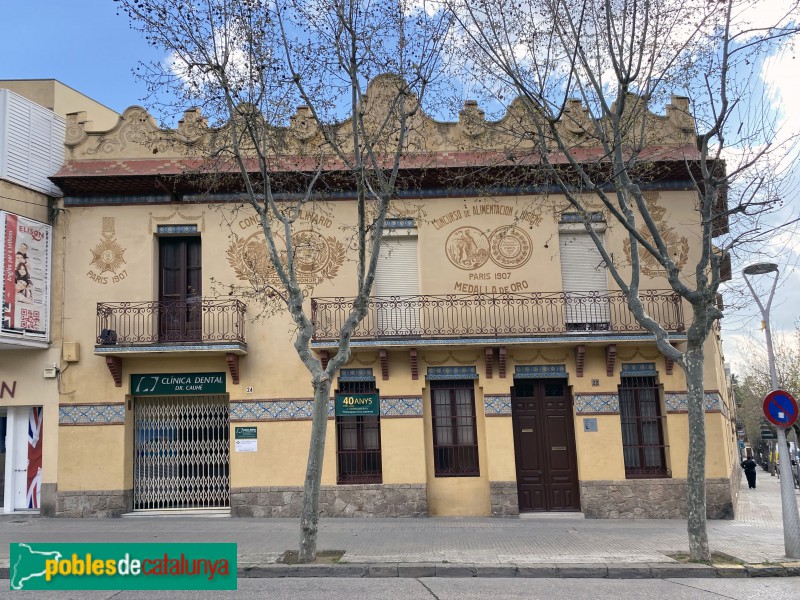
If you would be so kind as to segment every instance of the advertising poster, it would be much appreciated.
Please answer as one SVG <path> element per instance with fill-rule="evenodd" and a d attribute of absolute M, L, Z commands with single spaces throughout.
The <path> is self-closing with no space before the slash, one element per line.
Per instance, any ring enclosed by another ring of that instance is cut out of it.
<path fill-rule="evenodd" d="M 22 333 L 40 335 L 46 338 L 48 333 L 49 313 L 49 297 L 51 226 L 7 212 L 0 212 L 0 243 L 2 263 L 2 317 L 0 325 L 4 333 Z"/>

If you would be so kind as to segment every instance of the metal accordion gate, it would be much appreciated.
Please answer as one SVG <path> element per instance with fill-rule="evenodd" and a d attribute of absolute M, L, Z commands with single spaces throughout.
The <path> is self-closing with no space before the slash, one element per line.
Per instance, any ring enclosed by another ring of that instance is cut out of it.
<path fill-rule="evenodd" d="M 228 507 L 230 490 L 229 469 L 230 452 L 229 441 L 229 406 L 227 395 L 211 396 L 176 396 L 136 397 L 134 409 L 134 424 L 135 430 L 134 453 L 133 509 L 138 510 L 188 509 Z"/>

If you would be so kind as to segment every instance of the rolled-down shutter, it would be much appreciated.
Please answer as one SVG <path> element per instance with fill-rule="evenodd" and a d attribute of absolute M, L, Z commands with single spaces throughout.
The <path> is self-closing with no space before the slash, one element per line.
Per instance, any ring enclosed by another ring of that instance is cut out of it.
<path fill-rule="evenodd" d="M 567 295 L 565 310 L 565 321 L 571 329 L 580 329 L 582 324 L 586 324 L 587 328 L 595 329 L 597 324 L 610 323 L 606 266 L 596 246 L 589 233 L 584 231 L 561 231 L 559 236 L 563 290 Z"/>
<path fill-rule="evenodd" d="M 373 289 L 376 306 L 379 335 L 392 336 L 419 335 L 419 281 L 417 237 L 385 238 L 382 243 Z"/>

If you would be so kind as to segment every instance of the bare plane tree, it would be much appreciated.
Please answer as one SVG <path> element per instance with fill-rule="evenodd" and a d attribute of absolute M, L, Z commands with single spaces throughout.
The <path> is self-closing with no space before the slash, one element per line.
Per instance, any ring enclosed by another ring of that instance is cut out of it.
<path fill-rule="evenodd" d="M 350 335 L 366 313 L 377 263 L 384 224 L 401 175 L 402 159 L 412 148 L 410 138 L 415 118 L 440 66 L 440 50 L 449 25 L 445 14 L 425 10 L 424 3 L 404 1 L 374 2 L 367 0 L 202 0 L 117 0 L 134 28 L 144 34 L 151 45 L 168 53 L 167 61 L 140 66 L 138 73 L 148 84 L 153 100 L 169 105 L 198 106 L 221 125 L 214 147 L 192 150 L 205 160 L 203 169 L 221 177 L 237 177 L 245 201 L 257 214 L 267 248 L 273 279 L 253 281 L 266 302 L 276 299 L 287 309 L 296 328 L 295 350 L 310 374 L 314 393 L 312 429 L 302 505 L 299 561 L 308 563 L 316 558 L 320 487 L 331 383 L 338 369 L 350 359 Z M 351 311 L 340 331 L 337 351 L 325 366 L 310 350 L 313 328 L 295 260 L 301 250 L 292 236 L 293 226 L 303 211 L 309 211 L 331 188 L 354 196 L 358 221 L 350 223 L 357 245 L 357 292 Z M 292 118 L 303 139 L 287 142 L 287 124 L 297 105 L 303 106 Z M 381 75 L 378 98 L 366 97 L 366 84 Z"/>
<path fill-rule="evenodd" d="M 514 106 L 523 108 L 534 127 L 508 129 L 517 159 L 528 149 L 527 164 L 545 174 L 579 215 L 636 320 L 652 334 L 660 351 L 685 371 L 689 419 L 688 494 L 688 531 L 691 560 L 711 560 L 706 529 L 704 389 L 703 381 L 704 343 L 723 314 L 717 303 L 718 290 L 725 277 L 727 257 L 763 241 L 768 215 L 782 205 L 777 186 L 792 144 L 778 143 L 776 125 L 757 74 L 765 56 L 797 34 L 797 4 L 789 1 L 779 15 L 764 14 L 747 23 L 758 3 L 746 1 L 712 2 L 688 0 L 543 0 L 535 3 L 512 0 L 444 0 L 458 25 L 454 49 L 463 84 L 498 106 L 518 97 Z M 655 166 L 667 159 L 682 169 L 682 177 L 693 182 L 697 218 L 692 233 L 700 248 L 696 260 L 680 266 L 646 199 L 646 185 L 658 177 Z M 647 313 L 640 296 L 641 268 L 645 260 L 656 261 L 672 289 L 692 308 L 685 350 L 671 345 L 668 332 Z M 668 103 L 670 92 L 689 99 L 673 98 L 668 110 L 686 132 L 688 142 L 680 153 L 659 157 L 656 111 Z M 608 253 L 591 224 L 592 213 L 600 209 L 624 229 L 630 256 L 627 266 Z"/>

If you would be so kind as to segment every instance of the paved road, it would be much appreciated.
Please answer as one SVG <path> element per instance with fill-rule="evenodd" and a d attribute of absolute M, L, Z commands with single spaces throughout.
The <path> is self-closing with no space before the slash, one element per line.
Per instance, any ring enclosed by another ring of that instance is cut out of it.
<path fill-rule="evenodd" d="M 639 600 L 643 598 L 658 600 L 713 600 L 726 599 L 749 600 L 786 600 L 798 597 L 798 582 L 797 578 L 640 580 L 556 579 L 455 579 L 435 578 L 413 579 L 298 579 L 241 579 L 237 591 L 223 592 L 82 592 L 21 592 L 0 591 L 0 599 L 29 598 L 99 600 L 130 600 L 137 599 L 158 600 L 233 599 L 240 600 L 268 598 L 272 600 L 387 600 L 469 600 L 490 598 L 494 600 L 573 600 L 578 599 Z"/>
<path fill-rule="evenodd" d="M 344 563 L 465 563 L 482 565 L 576 563 L 674 563 L 669 554 L 686 551 L 688 547 L 685 520 L 603 520 L 544 517 L 529 519 L 477 518 L 365 519 L 322 519 L 318 548 L 344 551 Z M 137 517 L 117 519 L 46 519 L 12 514 L 0 517 L 0 567 L 8 565 L 9 542 L 75 542 L 91 540 L 110 542 L 189 542 L 212 541 L 238 543 L 240 567 L 273 564 L 284 551 L 298 547 L 299 528 L 297 519 L 251 519 L 176 517 Z M 741 487 L 738 517 L 731 521 L 709 521 L 708 528 L 711 548 L 748 563 L 785 562 L 778 479 L 759 471 L 757 490 L 749 490 L 744 482 Z"/>

